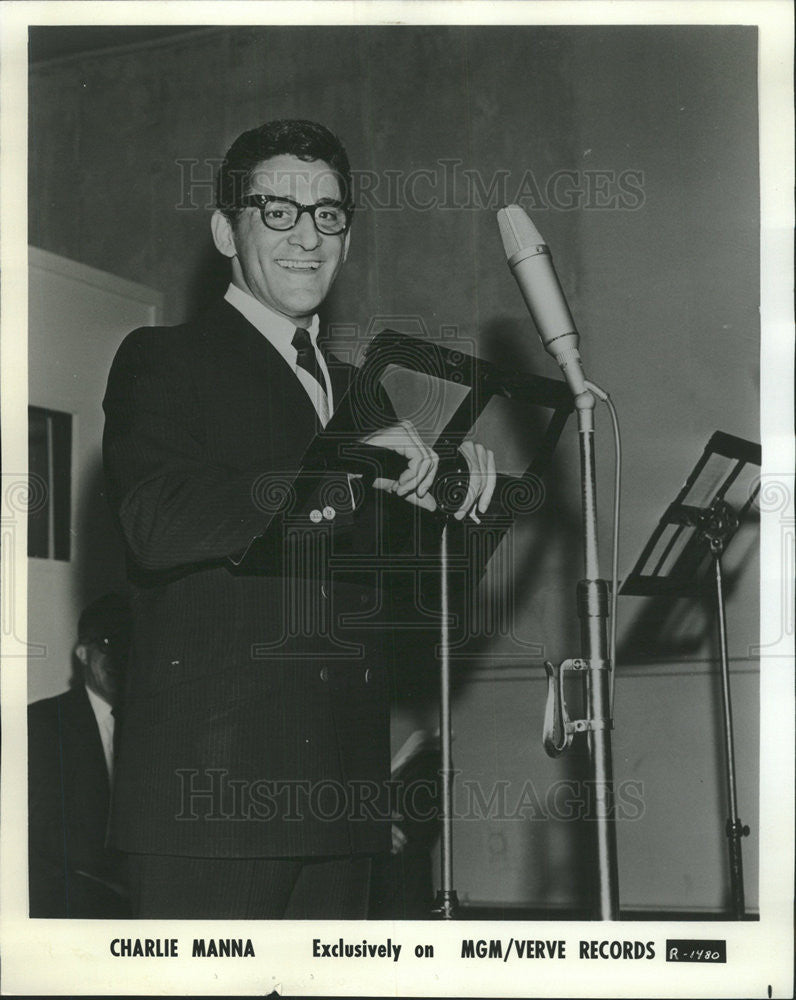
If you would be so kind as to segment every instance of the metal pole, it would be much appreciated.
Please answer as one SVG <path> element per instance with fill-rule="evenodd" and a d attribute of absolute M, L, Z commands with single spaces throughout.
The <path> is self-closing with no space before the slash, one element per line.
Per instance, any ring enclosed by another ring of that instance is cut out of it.
<path fill-rule="evenodd" d="M 608 599 L 608 584 L 599 576 L 594 445 L 594 397 L 589 391 L 575 397 L 578 421 L 581 463 L 585 577 L 578 586 L 578 598 L 583 654 L 589 665 L 586 677 L 586 698 L 591 726 L 588 732 L 588 745 L 594 789 L 593 819 L 597 837 L 597 916 L 604 920 L 619 920 L 619 900 L 611 737 L 610 673 L 611 667 L 607 635 Z"/>
<path fill-rule="evenodd" d="M 452 824 L 453 802 L 453 774 L 451 744 L 451 692 L 449 614 L 448 541 L 448 528 L 446 523 L 443 529 L 441 539 L 441 613 L 440 636 L 440 716 L 442 828 L 441 847 L 441 888 L 438 893 L 433 912 L 434 916 L 443 919 L 453 919 L 458 905 L 457 893 L 453 888 Z"/>
<path fill-rule="evenodd" d="M 721 666 L 721 676 L 723 720 L 726 750 L 726 768 L 729 815 L 726 826 L 728 841 L 733 915 L 735 919 L 744 919 L 745 909 L 741 840 L 749 832 L 738 817 L 733 727 L 730 690 L 728 647 L 722 572 L 720 559 L 721 546 L 712 546 L 714 559 L 717 609 Z"/>

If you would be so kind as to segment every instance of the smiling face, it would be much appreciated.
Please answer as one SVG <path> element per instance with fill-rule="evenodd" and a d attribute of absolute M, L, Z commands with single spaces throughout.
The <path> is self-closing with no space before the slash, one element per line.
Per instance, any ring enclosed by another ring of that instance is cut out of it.
<path fill-rule="evenodd" d="M 304 212 L 293 229 L 286 231 L 271 230 L 264 225 L 258 208 L 248 207 L 242 209 L 232 222 L 219 211 L 214 212 L 212 225 L 214 240 L 219 251 L 232 259 L 232 281 L 269 308 L 300 325 L 306 325 L 327 295 L 345 258 L 350 233 L 332 236 L 317 232 L 310 213 Z M 340 200 L 341 190 L 336 176 L 325 162 L 318 160 L 306 162 L 290 155 L 278 155 L 262 162 L 253 173 L 247 194 L 264 194 L 289 198 L 304 205 L 313 204 L 324 199 Z"/>

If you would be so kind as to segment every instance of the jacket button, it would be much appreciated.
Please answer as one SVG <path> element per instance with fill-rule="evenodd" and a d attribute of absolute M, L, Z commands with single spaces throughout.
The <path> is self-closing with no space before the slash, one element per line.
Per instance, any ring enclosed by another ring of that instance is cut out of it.
<path fill-rule="evenodd" d="M 322 520 L 323 516 L 320 510 L 314 508 L 309 515 L 310 520 L 314 523 L 318 523 Z"/>
<path fill-rule="evenodd" d="M 365 669 L 364 679 L 366 684 L 370 682 L 371 676 L 371 672 L 370 668 Z"/>
<path fill-rule="evenodd" d="M 336 509 L 330 506 L 325 506 L 322 513 L 323 517 L 328 520 L 333 520 L 336 515 Z"/>
<path fill-rule="evenodd" d="M 328 668 L 325 666 L 320 669 L 319 673 L 320 679 L 324 682 L 328 682 Z"/>

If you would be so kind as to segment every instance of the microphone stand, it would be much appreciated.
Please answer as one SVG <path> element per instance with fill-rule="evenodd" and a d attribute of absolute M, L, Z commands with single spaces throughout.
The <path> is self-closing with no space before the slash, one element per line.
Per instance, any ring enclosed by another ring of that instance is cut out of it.
<path fill-rule="evenodd" d="M 544 744 L 549 755 L 556 756 L 569 746 L 575 732 L 586 732 L 594 782 L 593 818 L 597 828 L 598 910 L 600 919 L 618 919 L 618 880 L 611 749 L 610 660 L 607 638 L 608 584 L 600 578 L 598 556 L 594 449 L 593 444 L 595 399 L 590 385 L 585 381 L 578 349 L 579 337 L 554 268 L 548 246 L 524 210 L 515 204 L 506 206 L 498 212 L 499 227 L 508 262 L 546 348 L 560 366 L 572 391 L 578 420 L 581 466 L 585 576 L 578 585 L 578 610 L 581 621 L 583 660 L 567 660 L 557 668 L 547 661 L 548 689 Z M 563 697 L 563 671 L 585 669 L 586 718 L 574 723 L 567 718 Z M 560 744 L 553 738 L 563 730 L 564 739 Z"/>
<path fill-rule="evenodd" d="M 593 788 L 592 814 L 596 835 L 596 918 L 604 920 L 619 920 L 619 896 L 611 733 L 613 722 L 611 715 L 611 664 L 607 630 L 609 607 L 609 587 L 599 570 L 594 442 L 594 419 L 595 395 L 580 373 L 580 379 L 568 379 L 573 392 L 578 424 L 581 476 L 582 521 L 585 576 L 577 584 L 577 604 L 581 627 L 581 659 L 566 659 L 559 667 L 546 660 L 544 665 L 548 678 L 548 691 L 543 744 L 548 755 L 555 758 L 569 748 L 575 733 L 586 733 Z M 585 718 L 575 721 L 569 720 L 564 698 L 564 673 L 569 670 L 579 672 L 585 681 Z"/>
<path fill-rule="evenodd" d="M 611 734 L 610 674 L 611 668 L 607 635 L 609 592 L 607 581 L 600 578 L 598 548 L 594 440 L 594 415 L 595 399 L 590 390 L 575 396 L 580 448 L 585 577 L 579 582 L 577 590 L 578 611 L 581 622 L 581 638 L 585 669 L 587 719 L 577 727 L 586 730 L 594 787 L 594 818 L 597 837 L 597 906 L 599 918 L 605 920 L 619 919 L 619 902 Z"/>

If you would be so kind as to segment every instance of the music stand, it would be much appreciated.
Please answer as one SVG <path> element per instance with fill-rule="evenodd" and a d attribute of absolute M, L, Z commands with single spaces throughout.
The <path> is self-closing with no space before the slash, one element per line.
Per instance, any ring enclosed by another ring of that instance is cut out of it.
<path fill-rule="evenodd" d="M 712 435 L 703 452 L 674 501 L 667 508 L 620 591 L 621 595 L 694 597 L 702 594 L 712 563 L 721 666 L 722 713 L 726 756 L 726 777 L 729 814 L 725 827 L 728 843 L 733 917 L 743 919 L 745 911 L 741 840 L 751 832 L 738 816 L 734 745 L 726 623 L 721 558 L 750 508 L 759 490 L 759 480 L 748 491 L 737 510 L 726 500 L 731 487 L 741 483 L 741 475 L 747 466 L 761 466 L 761 445 L 718 431 Z"/>

